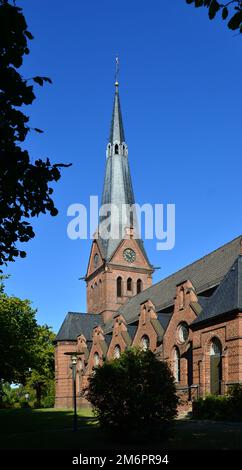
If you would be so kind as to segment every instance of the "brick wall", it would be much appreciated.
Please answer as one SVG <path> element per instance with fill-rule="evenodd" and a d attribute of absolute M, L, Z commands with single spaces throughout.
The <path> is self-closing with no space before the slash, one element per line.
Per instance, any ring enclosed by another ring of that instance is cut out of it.
<path fill-rule="evenodd" d="M 70 367 L 70 356 L 64 353 L 76 351 L 77 344 L 76 342 L 66 341 L 58 342 L 55 348 L 55 396 L 56 394 L 55 403 L 55 408 L 72 408 L 73 404 L 73 398 L 72 375 L 72 371 Z"/>
<path fill-rule="evenodd" d="M 177 392 L 180 399 L 180 410 L 191 410 L 191 401 L 210 392 L 210 352 L 211 342 L 215 337 L 220 341 L 222 353 L 222 392 L 226 392 L 229 384 L 242 382 L 242 313 L 236 314 L 231 313 L 227 318 L 219 321 L 215 324 L 196 326 L 192 327 L 192 322 L 197 316 L 195 306 L 198 298 L 190 281 L 185 281 L 177 287 L 173 314 L 165 332 L 161 343 L 157 331 L 154 327 L 154 322 L 158 320 L 154 304 L 149 300 L 140 304 L 140 313 L 137 320 L 137 329 L 132 342 L 127 334 L 127 327 L 125 319 L 120 315 L 115 318 L 111 342 L 107 345 L 104 333 L 101 326 L 96 327 L 93 332 L 93 339 L 90 353 L 87 347 L 86 340 L 82 334 L 77 338 L 77 342 L 61 342 L 56 345 L 56 407 L 72 407 L 72 378 L 70 366 L 70 357 L 65 356 L 65 352 L 76 350 L 83 353 L 80 360 L 81 366 L 77 368 L 77 384 L 78 406 L 89 405 L 79 395 L 81 390 L 86 386 L 95 365 L 95 353 L 99 356 L 100 365 L 105 358 L 110 359 L 114 357 L 114 349 L 118 344 L 122 352 L 129 346 L 141 346 L 142 337 L 146 335 L 149 339 L 149 347 L 157 356 L 161 360 L 166 360 L 174 373 L 174 349 L 178 348 L 180 359 L 180 379 L 177 383 Z M 179 329 L 181 324 L 186 324 L 188 328 L 188 335 L 184 342 L 180 340 Z"/>
<path fill-rule="evenodd" d="M 229 383 L 236 383 L 242 381 L 242 366 L 241 362 L 242 358 L 242 339 L 240 334 L 242 318 L 241 315 L 235 315 L 231 314 L 231 319 L 228 317 L 226 321 L 221 321 L 216 324 L 205 326 L 199 330 L 195 330 L 193 334 L 193 354 L 194 376 L 194 383 L 199 384 L 201 396 L 203 396 L 211 391 L 210 384 L 210 353 L 211 343 L 214 338 L 216 338 L 220 341 L 222 352 L 222 392 L 226 392 Z"/>
<path fill-rule="evenodd" d="M 142 291 L 152 285 L 152 270 L 145 259 L 135 239 L 123 240 L 109 263 L 104 263 L 101 259 L 101 253 L 95 240 L 92 247 L 91 253 L 86 281 L 87 287 L 87 310 L 91 313 L 102 313 L 104 321 L 107 322 L 111 319 L 113 315 L 129 298 L 137 293 L 137 281 L 140 279 L 142 283 Z M 125 261 L 122 254 L 127 247 L 134 250 L 136 254 L 136 258 L 133 263 Z M 117 281 L 118 277 L 122 277 L 122 295 L 117 297 Z M 132 290 L 127 290 L 127 279 L 132 278 Z M 100 260 L 99 264 L 95 267 L 94 258 L 97 253 Z"/>

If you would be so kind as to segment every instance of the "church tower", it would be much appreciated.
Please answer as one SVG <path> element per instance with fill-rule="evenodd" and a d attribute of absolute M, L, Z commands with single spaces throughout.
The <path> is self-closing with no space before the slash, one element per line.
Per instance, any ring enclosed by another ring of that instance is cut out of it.
<path fill-rule="evenodd" d="M 102 314 L 105 323 L 110 321 L 114 313 L 132 296 L 151 286 L 153 269 L 144 250 L 143 242 L 139 236 L 136 221 L 136 213 L 133 206 L 135 202 L 128 160 L 128 148 L 125 139 L 119 96 L 119 85 L 116 80 L 115 87 L 115 92 L 110 134 L 106 152 L 106 166 L 102 200 L 102 210 L 99 221 L 99 226 L 92 245 L 86 277 L 87 301 L 87 313 Z"/>

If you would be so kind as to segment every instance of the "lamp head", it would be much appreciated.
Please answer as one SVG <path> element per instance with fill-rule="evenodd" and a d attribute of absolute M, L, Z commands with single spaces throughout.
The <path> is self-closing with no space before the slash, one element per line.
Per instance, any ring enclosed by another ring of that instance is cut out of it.
<path fill-rule="evenodd" d="M 77 363 L 77 356 L 73 354 L 71 357 L 71 359 L 72 365 L 76 365 Z"/>

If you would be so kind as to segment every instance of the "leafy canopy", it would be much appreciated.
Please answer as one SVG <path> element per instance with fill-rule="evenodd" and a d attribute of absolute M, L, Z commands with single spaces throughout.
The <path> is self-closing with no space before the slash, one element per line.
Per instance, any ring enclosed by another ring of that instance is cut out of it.
<path fill-rule="evenodd" d="M 7 295 L 4 291 L 2 279 L 0 279 L 1 288 L 0 289 L 0 379 L 9 382 L 24 383 L 28 374 L 30 368 L 34 367 L 36 360 L 33 351 L 36 347 L 35 343 L 38 331 L 38 327 L 35 317 L 36 311 L 32 308 L 29 300 L 22 300 L 16 297 Z"/>
<path fill-rule="evenodd" d="M 35 316 L 37 311 L 32 308 L 30 300 L 22 300 L 14 296 L 8 296 L 4 290 L 4 276 L 0 276 L 0 379 L 10 383 L 32 384 L 33 386 L 39 382 L 45 385 L 48 381 L 54 379 L 54 347 L 53 343 L 55 336 L 50 327 L 46 325 L 38 326 Z"/>
<path fill-rule="evenodd" d="M 38 325 L 35 343 L 32 354 L 35 358 L 35 362 L 33 367 L 27 377 L 24 389 L 25 393 L 27 392 L 32 398 L 33 405 L 39 407 L 45 406 L 47 403 L 47 407 L 54 406 L 54 370 L 55 372 L 54 363 L 54 345 L 55 335 L 47 325 L 40 326 Z"/>
<path fill-rule="evenodd" d="M 227 24 L 228 28 L 232 30 L 239 30 L 240 33 L 242 33 L 242 0 L 229 0 L 231 1 L 221 3 L 216 0 L 186 0 L 186 3 L 190 4 L 194 3 L 196 7 L 206 7 L 208 10 L 209 19 L 211 20 L 215 18 L 219 11 L 221 13 L 222 20 L 226 20 L 229 16 L 229 20 Z"/>

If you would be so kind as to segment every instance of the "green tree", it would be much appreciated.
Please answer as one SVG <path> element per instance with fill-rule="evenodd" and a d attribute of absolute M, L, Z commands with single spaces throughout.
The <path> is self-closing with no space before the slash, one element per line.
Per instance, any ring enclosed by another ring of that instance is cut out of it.
<path fill-rule="evenodd" d="M 38 331 L 37 323 L 35 318 L 36 310 L 33 309 L 29 300 L 22 300 L 13 296 L 9 296 L 5 293 L 3 284 L 0 278 L 0 367 L 0 379 L 12 383 L 24 383 L 29 372 L 29 368 L 34 367 L 36 360 L 33 352 Z"/>
<path fill-rule="evenodd" d="M 38 328 L 35 343 L 33 350 L 33 354 L 35 358 L 35 363 L 33 368 L 32 368 L 26 381 L 25 391 L 31 395 L 34 389 L 35 394 L 35 406 L 40 407 L 46 405 L 48 407 L 53 406 L 54 402 L 54 343 L 55 335 L 48 325 L 38 326 Z"/>
<path fill-rule="evenodd" d="M 51 406 L 54 402 L 54 343 L 55 335 L 49 326 L 45 325 L 38 325 L 35 316 L 37 311 L 32 308 L 29 300 L 22 300 L 13 296 L 9 296 L 5 293 L 3 280 L 5 276 L 0 276 L 0 380 L 1 396 L 5 395 L 4 401 L 10 406 L 14 401 L 19 403 L 21 406 L 29 402 L 32 406 Z M 10 385 L 12 383 L 19 384 L 19 389 L 12 390 Z M 28 394 L 29 400 L 25 399 Z"/>
<path fill-rule="evenodd" d="M 175 417 L 178 400 L 175 391 L 175 385 L 173 376 L 167 364 L 158 360 L 152 351 L 144 351 L 137 349 L 130 349 L 122 354 L 120 358 L 104 363 L 101 367 L 95 368 L 94 373 L 90 379 L 88 388 L 85 390 L 84 395 L 92 405 L 101 425 L 108 430 L 117 430 L 126 435 L 128 431 L 132 436 L 139 435 L 141 431 L 147 436 L 156 431 L 161 431 L 167 423 Z"/>
<path fill-rule="evenodd" d="M 194 3 L 195 7 L 206 7 L 208 10 L 208 15 L 210 20 L 214 19 L 219 11 L 223 20 L 229 19 L 227 26 L 232 30 L 239 30 L 240 33 L 242 33 L 242 0 L 231 0 L 227 2 L 219 2 L 216 0 L 186 0 L 186 3 L 190 4 Z"/>
<path fill-rule="evenodd" d="M 31 128 L 29 124 L 29 117 L 20 110 L 24 106 L 31 105 L 35 99 L 34 88 L 34 82 L 41 86 L 46 82 L 51 83 L 51 80 L 47 77 L 36 76 L 32 78 L 24 78 L 18 70 L 22 66 L 24 56 L 30 52 L 28 42 L 33 39 L 32 34 L 28 31 L 26 21 L 21 9 L 5 0 L 0 0 L 0 67 L 1 71 L 0 78 L 0 266 L 20 256 L 25 257 L 26 253 L 17 247 L 17 242 L 28 242 L 35 235 L 32 227 L 28 219 L 43 213 L 49 212 L 54 217 L 58 212 L 51 197 L 53 190 L 50 184 L 60 179 L 60 166 L 69 166 L 62 164 L 52 164 L 48 158 L 44 160 L 40 158 L 31 163 L 29 152 L 22 146 L 28 133 L 33 130 L 39 133 L 44 131 L 37 128 Z"/>

